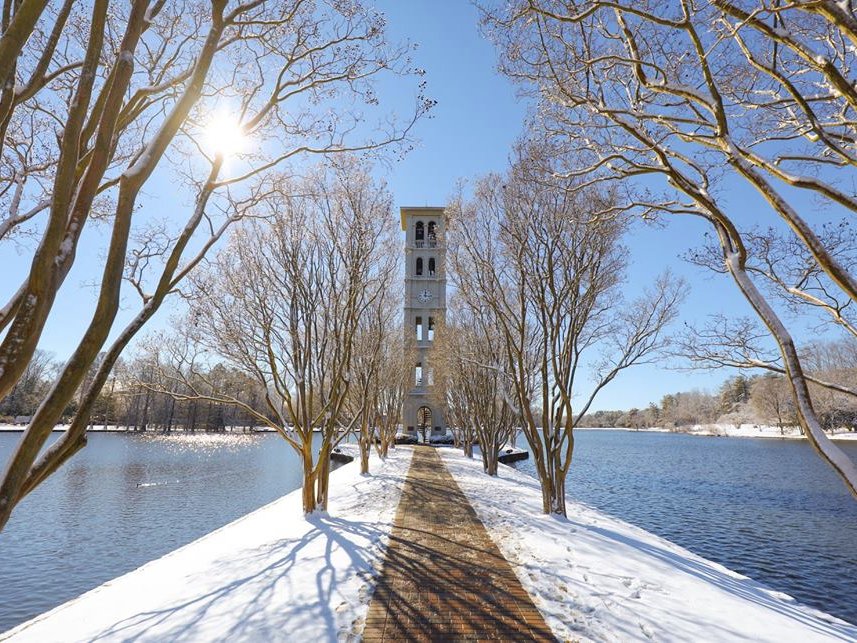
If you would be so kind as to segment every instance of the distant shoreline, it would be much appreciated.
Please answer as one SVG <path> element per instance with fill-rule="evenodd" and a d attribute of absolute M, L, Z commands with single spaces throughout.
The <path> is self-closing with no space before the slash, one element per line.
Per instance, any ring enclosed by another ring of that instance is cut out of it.
<path fill-rule="evenodd" d="M 707 437 L 726 437 L 801 440 L 807 439 L 794 427 L 787 427 L 783 433 L 775 426 L 745 424 L 738 428 L 733 425 L 717 424 L 706 424 L 675 428 L 654 427 L 646 428 L 618 427 L 577 427 L 575 431 L 622 431 L 632 433 L 668 433 Z M 249 430 L 228 428 L 224 431 L 197 431 L 173 430 L 167 433 L 159 430 L 138 431 L 131 428 L 124 428 L 108 425 L 107 429 L 99 426 L 88 429 L 88 433 L 124 433 L 144 435 L 199 435 L 203 434 L 220 435 L 250 435 L 260 433 L 276 433 L 271 428 L 255 427 Z M 857 441 L 857 432 L 841 431 L 826 434 L 828 438 L 838 441 Z M 27 427 L 23 425 L 0 424 L 0 433 L 22 433 Z M 68 425 L 57 425 L 51 432 L 62 433 L 68 429 Z"/>
<path fill-rule="evenodd" d="M 707 424 L 685 427 L 670 428 L 658 427 L 643 428 L 621 427 L 577 427 L 575 431 L 622 431 L 634 433 L 668 433 L 689 435 L 705 437 L 729 437 L 798 440 L 807 440 L 806 436 L 800 433 L 796 427 L 786 427 L 782 433 L 779 428 L 765 425 L 742 424 L 739 428 L 733 425 L 717 424 Z M 829 439 L 840 441 L 857 441 L 857 431 L 839 431 L 826 434 Z"/>
<path fill-rule="evenodd" d="M 264 433 L 277 433 L 277 431 L 267 426 L 256 426 L 249 429 L 242 427 L 226 427 L 225 430 L 208 431 L 204 429 L 193 431 L 182 429 L 172 429 L 168 432 L 158 429 L 137 430 L 127 427 L 119 427 L 115 425 L 109 425 L 105 428 L 100 424 L 87 429 L 87 433 L 124 433 L 146 435 L 199 435 L 203 434 L 216 435 L 248 435 Z M 26 429 L 26 425 L 0 424 L 0 433 L 23 433 Z M 57 424 L 51 432 L 63 433 L 68 430 L 69 424 Z M 319 433 L 321 429 L 314 429 L 313 433 Z"/>
<path fill-rule="evenodd" d="M 275 433 L 274 429 L 256 427 L 249 430 L 239 429 L 235 429 L 229 427 L 224 431 L 207 431 L 203 429 L 193 431 L 189 431 L 181 429 L 176 429 L 166 432 L 157 429 L 143 430 L 136 430 L 132 428 L 120 427 L 113 425 L 108 425 L 107 429 L 99 425 L 88 429 L 87 433 L 120 433 L 143 434 L 157 434 L 161 435 L 178 434 L 231 434 L 246 435 L 258 433 Z M 18 425 L 0 424 L 0 433 L 20 433 L 26 431 L 26 425 Z M 54 427 L 51 432 L 62 433 L 67 431 L 69 425 L 61 424 Z"/>

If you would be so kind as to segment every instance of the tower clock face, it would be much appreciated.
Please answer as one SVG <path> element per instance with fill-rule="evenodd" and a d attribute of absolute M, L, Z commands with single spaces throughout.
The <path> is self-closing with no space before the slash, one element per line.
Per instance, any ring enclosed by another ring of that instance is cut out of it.
<path fill-rule="evenodd" d="M 418 299 L 422 302 L 430 302 L 433 298 L 433 293 L 428 289 L 423 289 L 418 295 Z"/>

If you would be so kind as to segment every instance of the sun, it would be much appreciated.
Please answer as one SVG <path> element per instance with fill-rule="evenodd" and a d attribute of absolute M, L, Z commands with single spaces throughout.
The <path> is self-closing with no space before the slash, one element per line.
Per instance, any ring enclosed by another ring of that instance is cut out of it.
<path fill-rule="evenodd" d="M 204 129 L 205 148 L 215 155 L 229 158 L 239 155 L 247 149 L 248 143 L 248 138 L 238 119 L 224 112 L 216 112 L 210 119 Z"/>

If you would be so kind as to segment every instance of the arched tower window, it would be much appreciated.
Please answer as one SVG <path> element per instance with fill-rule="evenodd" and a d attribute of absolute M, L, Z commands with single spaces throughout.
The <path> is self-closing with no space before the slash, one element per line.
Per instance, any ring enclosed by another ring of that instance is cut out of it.
<path fill-rule="evenodd" d="M 435 242 L 437 237 L 436 232 L 437 223 L 433 221 L 428 223 L 428 240 L 431 242 Z"/>
<path fill-rule="evenodd" d="M 436 271 L 436 265 L 435 258 L 429 258 L 428 265 L 428 275 L 430 276 L 434 276 Z"/>
<path fill-rule="evenodd" d="M 425 230 L 423 221 L 417 221 L 415 227 L 415 241 L 423 241 L 425 238 Z M 433 224 L 429 224 L 430 226 L 430 230 L 432 229 L 431 226 Z"/>
<path fill-rule="evenodd" d="M 423 322 L 421 316 L 417 316 L 415 321 L 416 331 L 416 335 L 417 341 L 422 341 L 423 337 Z M 431 328 L 431 318 L 429 318 L 429 324 L 430 324 L 429 328 Z M 429 332 L 431 333 L 431 329 Z"/>
<path fill-rule="evenodd" d="M 423 260 L 421 257 L 417 257 L 416 260 L 415 273 L 418 277 L 423 275 Z"/>
<path fill-rule="evenodd" d="M 415 367 L 415 386 L 422 386 L 422 366 L 420 361 Z"/>
<path fill-rule="evenodd" d="M 434 337 L 434 318 L 429 316 L 428 321 L 427 337 L 429 341 L 433 341 Z M 420 335 L 422 334 L 421 325 L 420 323 Z"/>

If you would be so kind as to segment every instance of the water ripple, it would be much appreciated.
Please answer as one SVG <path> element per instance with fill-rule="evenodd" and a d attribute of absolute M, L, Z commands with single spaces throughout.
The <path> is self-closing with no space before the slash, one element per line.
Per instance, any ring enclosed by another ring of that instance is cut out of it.
<path fill-rule="evenodd" d="M 578 431 L 568 490 L 570 496 L 657 534 L 813 606 L 857 624 L 857 618 L 857 506 L 835 474 L 821 462 L 808 445 L 799 441 L 760 439 L 710 439 L 684 435 L 611 431 Z M 844 443 L 842 447 L 857 462 L 857 443 Z M 517 467 L 534 475 L 532 460 L 519 463 Z"/>
<path fill-rule="evenodd" d="M 225 435 L 176 435 L 92 434 L 89 445 L 21 504 L 0 536 L 0 632 L 175 549 L 263 505 L 300 486 L 300 468 L 294 453 L 277 434 Z M 0 433 L 0 462 L 6 462 L 20 435 Z"/>

